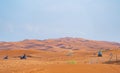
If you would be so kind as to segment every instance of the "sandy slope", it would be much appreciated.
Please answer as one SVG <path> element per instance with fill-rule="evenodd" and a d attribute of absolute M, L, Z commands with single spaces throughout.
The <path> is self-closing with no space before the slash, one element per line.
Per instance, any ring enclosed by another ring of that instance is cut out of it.
<path fill-rule="evenodd" d="M 61 63 L 57 64 L 56 62 L 46 62 L 31 60 L 7 60 L 5 61 L 1 60 L 0 63 L 0 73 L 120 73 L 120 65 L 115 65 L 99 64 L 67 64 L 63 63 L 59 64 Z"/>
<path fill-rule="evenodd" d="M 99 58 L 99 57 L 92 55 L 97 51 L 93 51 L 79 50 L 73 52 L 75 53 L 71 56 L 67 56 L 65 55 L 69 52 L 66 51 L 62 52 L 53 52 L 37 50 L 1 50 L 0 53 L 0 73 L 120 73 L 120 64 L 104 64 L 102 63 L 109 60 L 109 53 L 113 52 L 113 59 L 111 60 L 115 60 L 116 51 L 115 50 L 111 51 L 103 52 L 103 57 Z M 29 56 L 27 60 L 20 60 L 18 56 L 22 55 L 22 54 L 26 53 Z M 4 60 L 2 59 L 6 54 L 7 56 L 8 54 L 9 58 L 8 60 Z M 120 50 L 118 51 L 117 52 L 118 56 L 118 60 L 120 60 Z"/>
<path fill-rule="evenodd" d="M 71 65 L 67 65 L 63 64 L 65 65 L 52 65 L 47 67 L 46 69 L 49 69 L 47 70 L 48 72 L 49 73 L 120 73 L 120 68 L 119 70 L 120 66 L 116 65 L 104 65 L 100 64 L 102 65 L 98 64 L 93 65 L 95 64 L 91 65 L 89 64 L 81 64 Z"/>

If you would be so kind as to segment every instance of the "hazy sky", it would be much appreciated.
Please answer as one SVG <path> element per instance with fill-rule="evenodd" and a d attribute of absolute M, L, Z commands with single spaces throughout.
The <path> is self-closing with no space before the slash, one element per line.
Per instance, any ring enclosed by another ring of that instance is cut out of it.
<path fill-rule="evenodd" d="M 120 0 L 0 0 L 0 41 L 19 41 L 25 39 L 46 39 L 51 38 L 70 37 L 78 37 L 96 40 L 100 40 L 113 41 L 120 42 Z"/>

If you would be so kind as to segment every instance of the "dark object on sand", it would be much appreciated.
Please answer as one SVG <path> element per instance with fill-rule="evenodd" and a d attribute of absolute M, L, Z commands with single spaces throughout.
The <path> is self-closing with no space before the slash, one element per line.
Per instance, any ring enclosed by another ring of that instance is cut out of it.
<path fill-rule="evenodd" d="M 98 57 L 102 57 L 102 51 L 98 51 Z"/>
<path fill-rule="evenodd" d="M 20 56 L 20 59 L 27 59 L 27 57 L 25 53 L 23 56 Z"/>
<path fill-rule="evenodd" d="M 8 56 L 6 56 L 2 59 L 8 59 Z"/>

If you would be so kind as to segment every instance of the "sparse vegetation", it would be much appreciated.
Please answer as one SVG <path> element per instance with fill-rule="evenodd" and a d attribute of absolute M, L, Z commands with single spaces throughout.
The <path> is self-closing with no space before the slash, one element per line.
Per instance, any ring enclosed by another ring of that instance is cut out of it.
<path fill-rule="evenodd" d="M 107 61 L 102 64 L 113 64 L 120 65 L 120 60 L 116 61 Z"/>
<path fill-rule="evenodd" d="M 70 64 L 77 64 L 77 61 L 73 60 L 71 60 L 66 63 Z"/>

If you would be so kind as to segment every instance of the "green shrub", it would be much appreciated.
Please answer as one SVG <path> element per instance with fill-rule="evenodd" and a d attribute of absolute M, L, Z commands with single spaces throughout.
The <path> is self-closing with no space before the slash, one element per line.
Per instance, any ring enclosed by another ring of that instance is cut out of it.
<path fill-rule="evenodd" d="M 74 60 L 71 60 L 66 63 L 70 64 L 76 64 L 78 63 Z"/>

